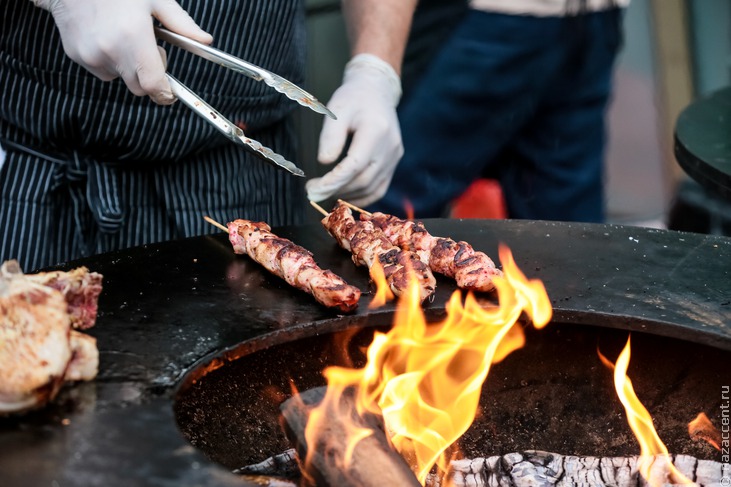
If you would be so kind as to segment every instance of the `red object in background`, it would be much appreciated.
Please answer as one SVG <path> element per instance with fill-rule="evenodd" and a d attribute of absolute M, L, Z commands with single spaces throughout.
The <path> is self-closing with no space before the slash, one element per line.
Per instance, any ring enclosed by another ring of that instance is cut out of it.
<path fill-rule="evenodd" d="M 503 219 L 507 218 L 507 211 L 502 189 L 498 181 L 491 179 L 478 179 L 469 186 L 466 191 L 452 202 L 450 216 L 453 218 L 476 219 Z"/>

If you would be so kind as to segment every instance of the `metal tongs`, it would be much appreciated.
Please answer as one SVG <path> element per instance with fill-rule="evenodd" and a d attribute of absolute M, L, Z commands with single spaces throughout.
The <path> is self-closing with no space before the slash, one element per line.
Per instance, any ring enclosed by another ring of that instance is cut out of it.
<path fill-rule="evenodd" d="M 155 26 L 155 33 L 158 38 L 198 56 L 243 74 L 257 81 L 262 81 L 282 94 L 304 106 L 335 119 L 335 115 L 312 95 L 290 81 L 267 70 L 224 52 L 162 28 Z M 241 144 L 269 162 L 295 175 L 305 177 L 304 171 L 277 153 L 245 135 L 243 130 L 222 115 L 172 75 L 166 74 L 173 94 L 196 113 L 235 143 Z"/>

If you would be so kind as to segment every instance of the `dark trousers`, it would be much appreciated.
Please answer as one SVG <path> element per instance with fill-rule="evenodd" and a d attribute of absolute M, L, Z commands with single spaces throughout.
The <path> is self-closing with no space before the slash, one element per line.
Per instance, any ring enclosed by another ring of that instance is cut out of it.
<path fill-rule="evenodd" d="M 530 17 L 470 11 L 439 52 L 410 93 L 406 93 L 399 110 L 405 152 L 386 196 L 369 209 L 403 215 L 405 206 L 411 203 L 418 218 L 443 216 L 450 202 L 479 177 L 486 176 L 499 180 L 503 188 L 510 218 L 598 222 L 604 221 L 603 164 L 605 144 L 605 113 L 611 87 L 612 67 L 621 43 L 621 10 L 613 10 L 572 17 Z"/>

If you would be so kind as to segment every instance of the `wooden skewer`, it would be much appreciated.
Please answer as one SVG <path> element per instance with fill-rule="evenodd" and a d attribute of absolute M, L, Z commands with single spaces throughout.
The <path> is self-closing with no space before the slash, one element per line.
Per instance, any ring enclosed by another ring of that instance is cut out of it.
<path fill-rule="evenodd" d="M 328 216 L 329 214 L 329 212 L 328 212 L 318 204 L 315 202 L 310 200 L 310 204 L 316 209 L 324 216 Z"/>
<path fill-rule="evenodd" d="M 203 216 L 204 220 L 222 230 L 227 233 L 228 233 L 228 228 L 220 223 L 207 216 Z"/>
<path fill-rule="evenodd" d="M 372 216 L 372 213 L 371 213 L 352 204 L 348 202 L 338 198 L 338 202 L 346 206 L 351 209 L 359 212 L 368 216 Z"/>

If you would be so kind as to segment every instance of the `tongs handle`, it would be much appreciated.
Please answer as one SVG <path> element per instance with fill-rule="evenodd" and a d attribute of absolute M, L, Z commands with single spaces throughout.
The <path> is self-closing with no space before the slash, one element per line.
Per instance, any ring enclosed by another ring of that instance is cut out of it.
<path fill-rule="evenodd" d="M 217 49 L 155 25 L 155 33 L 158 38 L 198 56 L 227 68 L 243 74 L 257 81 L 262 81 L 279 92 L 303 106 L 336 119 L 335 115 L 323 104 L 312 95 L 297 85 L 278 75 L 256 65 Z"/>
<path fill-rule="evenodd" d="M 263 79 L 267 71 L 262 68 L 219 50 L 163 28 L 156 26 L 154 28 L 157 38 L 165 41 L 172 45 L 179 47 L 200 57 L 219 64 L 225 67 L 241 73 L 258 81 Z"/>

